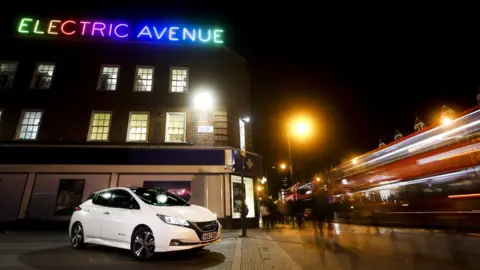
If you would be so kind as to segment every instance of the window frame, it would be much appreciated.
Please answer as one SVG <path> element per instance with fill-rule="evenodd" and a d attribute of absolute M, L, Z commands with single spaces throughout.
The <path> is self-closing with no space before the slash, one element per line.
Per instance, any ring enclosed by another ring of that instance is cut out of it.
<path fill-rule="evenodd" d="M 186 143 L 187 123 L 187 113 L 185 112 L 166 112 L 165 127 L 165 143 Z M 184 120 L 185 118 L 184 125 L 184 130 L 183 141 L 181 142 L 172 142 L 168 141 L 168 128 L 169 118 L 171 114 L 180 114 L 184 115 Z"/>
<path fill-rule="evenodd" d="M 128 125 L 127 127 L 126 142 L 137 142 L 142 143 L 149 142 L 149 135 L 150 127 L 149 129 L 150 123 L 150 112 L 148 111 L 130 111 L 129 114 Z M 131 119 L 133 114 L 147 114 L 147 125 L 146 136 L 146 140 L 129 140 L 130 131 L 131 125 Z"/>
<path fill-rule="evenodd" d="M 19 61 L 5 61 L 7 60 L 3 61 L 4 60 L 0 61 L 0 65 L 2 63 L 12 64 L 16 64 L 16 68 L 15 72 L 13 76 L 12 82 L 10 87 L 1 87 L 0 85 L 0 89 L 12 89 L 14 85 L 16 76 L 18 71 L 19 63 Z"/>
<path fill-rule="evenodd" d="M 20 117 L 19 121 L 17 125 L 17 129 L 16 131 L 14 140 L 19 141 L 37 141 L 40 131 L 41 125 L 43 121 L 44 115 L 44 110 L 42 109 L 23 109 L 20 115 Z M 35 139 L 25 139 L 19 138 L 21 131 L 22 123 L 26 112 L 41 112 L 41 115 L 40 120 L 38 124 L 37 135 L 36 133 Z"/>
<path fill-rule="evenodd" d="M 153 91 L 154 88 L 155 66 L 149 66 L 141 65 L 137 65 L 135 71 L 134 84 L 133 88 L 133 92 L 148 93 L 154 92 Z M 137 82 L 138 70 L 141 68 L 147 68 L 152 69 L 152 86 L 150 91 L 141 91 L 137 90 Z"/>
<path fill-rule="evenodd" d="M 30 87 L 28 88 L 32 89 L 45 90 L 52 89 L 53 80 L 55 76 L 57 67 L 57 63 L 53 62 L 37 62 L 35 67 L 33 75 L 30 83 Z M 35 87 L 35 79 L 38 73 L 38 69 L 40 65 L 53 65 L 54 67 L 52 73 L 50 84 L 48 88 L 39 88 Z"/>
<path fill-rule="evenodd" d="M 87 142 L 109 142 L 111 132 L 111 127 L 113 119 L 113 111 L 107 111 L 97 110 L 93 110 L 91 113 L 90 121 L 89 126 L 87 137 Z M 109 129 L 108 136 L 107 140 L 91 140 L 91 137 L 93 126 L 94 117 L 95 113 L 104 113 L 102 114 L 108 113 L 110 114 Z"/>
<path fill-rule="evenodd" d="M 181 94 L 185 94 L 189 93 L 189 86 L 190 86 L 189 82 L 190 76 L 190 72 L 189 67 L 181 66 L 172 66 L 171 68 L 170 66 L 169 83 L 169 93 Z M 173 74 L 173 70 L 174 70 L 177 69 L 186 70 L 187 72 L 186 82 L 186 86 L 185 87 L 186 91 L 180 92 L 176 92 L 172 91 Z"/>
<path fill-rule="evenodd" d="M 97 91 L 114 92 L 118 90 L 119 81 L 120 77 L 120 69 L 121 69 L 120 65 L 108 64 L 102 64 L 100 68 L 100 70 L 98 74 L 96 90 Z M 105 89 L 100 89 L 99 84 L 100 84 L 100 80 L 103 74 L 103 69 L 106 67 L 118 68 L 116 81 L 115 85 L 115 89 L 111 90 Z"/>

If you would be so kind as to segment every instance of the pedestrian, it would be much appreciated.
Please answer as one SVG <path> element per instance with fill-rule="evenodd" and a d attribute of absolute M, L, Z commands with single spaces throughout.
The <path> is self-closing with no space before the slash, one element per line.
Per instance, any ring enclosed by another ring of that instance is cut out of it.
<path fill-rule="evenodd" d="M 264 204 L 266 203 L 262 203 L 260 207 L 260 213 L 261 215 L 264 228 L 268 230 L 269 228 L 269 224 L 270 222 L 269 217 L 270 213 L 268 207 Z"/>

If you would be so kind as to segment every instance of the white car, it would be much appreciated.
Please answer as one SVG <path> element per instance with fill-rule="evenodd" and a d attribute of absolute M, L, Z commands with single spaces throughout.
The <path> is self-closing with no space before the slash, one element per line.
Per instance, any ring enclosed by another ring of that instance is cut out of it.
<path fill-rule="evenodd" d="M 72 216 L 69 227 L 69 231 L 72 247 L 77 249 L 83 247 L 88 243 L 110 246 L 130 250 L 135 258 L 142 260 L 150 259 L 155 252 L 165 252 L 201 248 L 221 241 L 221 232 L 222 228 L 215 214 L 203 207 L 190 204 L 177 196 L 158 188 L 119 188 L 101 190 L 91 195 L 86 201 L 76 208 Z"/>

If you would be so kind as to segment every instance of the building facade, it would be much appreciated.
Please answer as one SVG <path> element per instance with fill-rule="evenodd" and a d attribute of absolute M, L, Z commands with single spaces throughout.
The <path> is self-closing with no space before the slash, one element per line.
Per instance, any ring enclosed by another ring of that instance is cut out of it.
<path fill-rule="evenodd" d="M 0 217 L 0 221 L 23 219 L 59 220 L 68 219 L 74 206 L 87 198 L 90 193 L 103 188 L 119 186 L 155 186 L 167 189 L 193 203 L 208 207 L 225 223 L 238 228 L 239 174 L 244 169 L 247 204 L 251 224 L 256 224 L 254 188 L 257 179 L 262 177 L 262 157 L 249 152 L 242 167 L 239 148 L 252 149 L 251 125 L 245 125 L 245 145 L 241 145 L 239 121 L 250 114 L 249 77 L 245 60 L 221 44 L 224 32 L 217 29 L 184 28 L 173 26 L 163 28 L 169 35 L 161 41 L 159 32 L 161 28 L 91 22 L 68 20 L 41 20 L 25 18 L 18 22 L 12 22 L 12 32 L 3 36 L 1 42 L 0 61 L 0 205 L 5 211 Z"/>

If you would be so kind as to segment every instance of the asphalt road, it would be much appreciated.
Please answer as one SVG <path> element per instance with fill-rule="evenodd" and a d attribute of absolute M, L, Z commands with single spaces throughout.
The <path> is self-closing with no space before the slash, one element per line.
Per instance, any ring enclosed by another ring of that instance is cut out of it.
<path fill-rule="evenodd" d="M 362 226 L 351 226 L 336 224 L 330 234 L 325 229 L 323 238 L 317 235 L 309 223 L 307 228 L 303 230 L 291 229 L 287 226 L 282 229 L 273 230 L 267 233 L 302 269 L 362 269 L 369 270 L 424 269 L 447 270 L 454 269 L 480 269 L 480 235 L 455 234 L 442 232 L 411 229 L 378 228 Z"/>
<path fill-rule="evenodd" d="M 75 250 L 69 247 L 69 238 L 65 233 L 57 232 L 12 232 L 0 234 L 0 269 L 19 270 L 30 269 L 53 270 L 61 269 L 78 270 L 140 269 L 144 270 L 153 269 L 174 269 L 178 270 L 189 269 L 231 269 L 235 247 L 237 232 L 225 233 L 221 243 L 207 247 L 203 250 L 196 251 L 159 254 L 150 262 L 138 262 L 130 256 L 129 251 L 93 245 L 83 250 Z"/>

